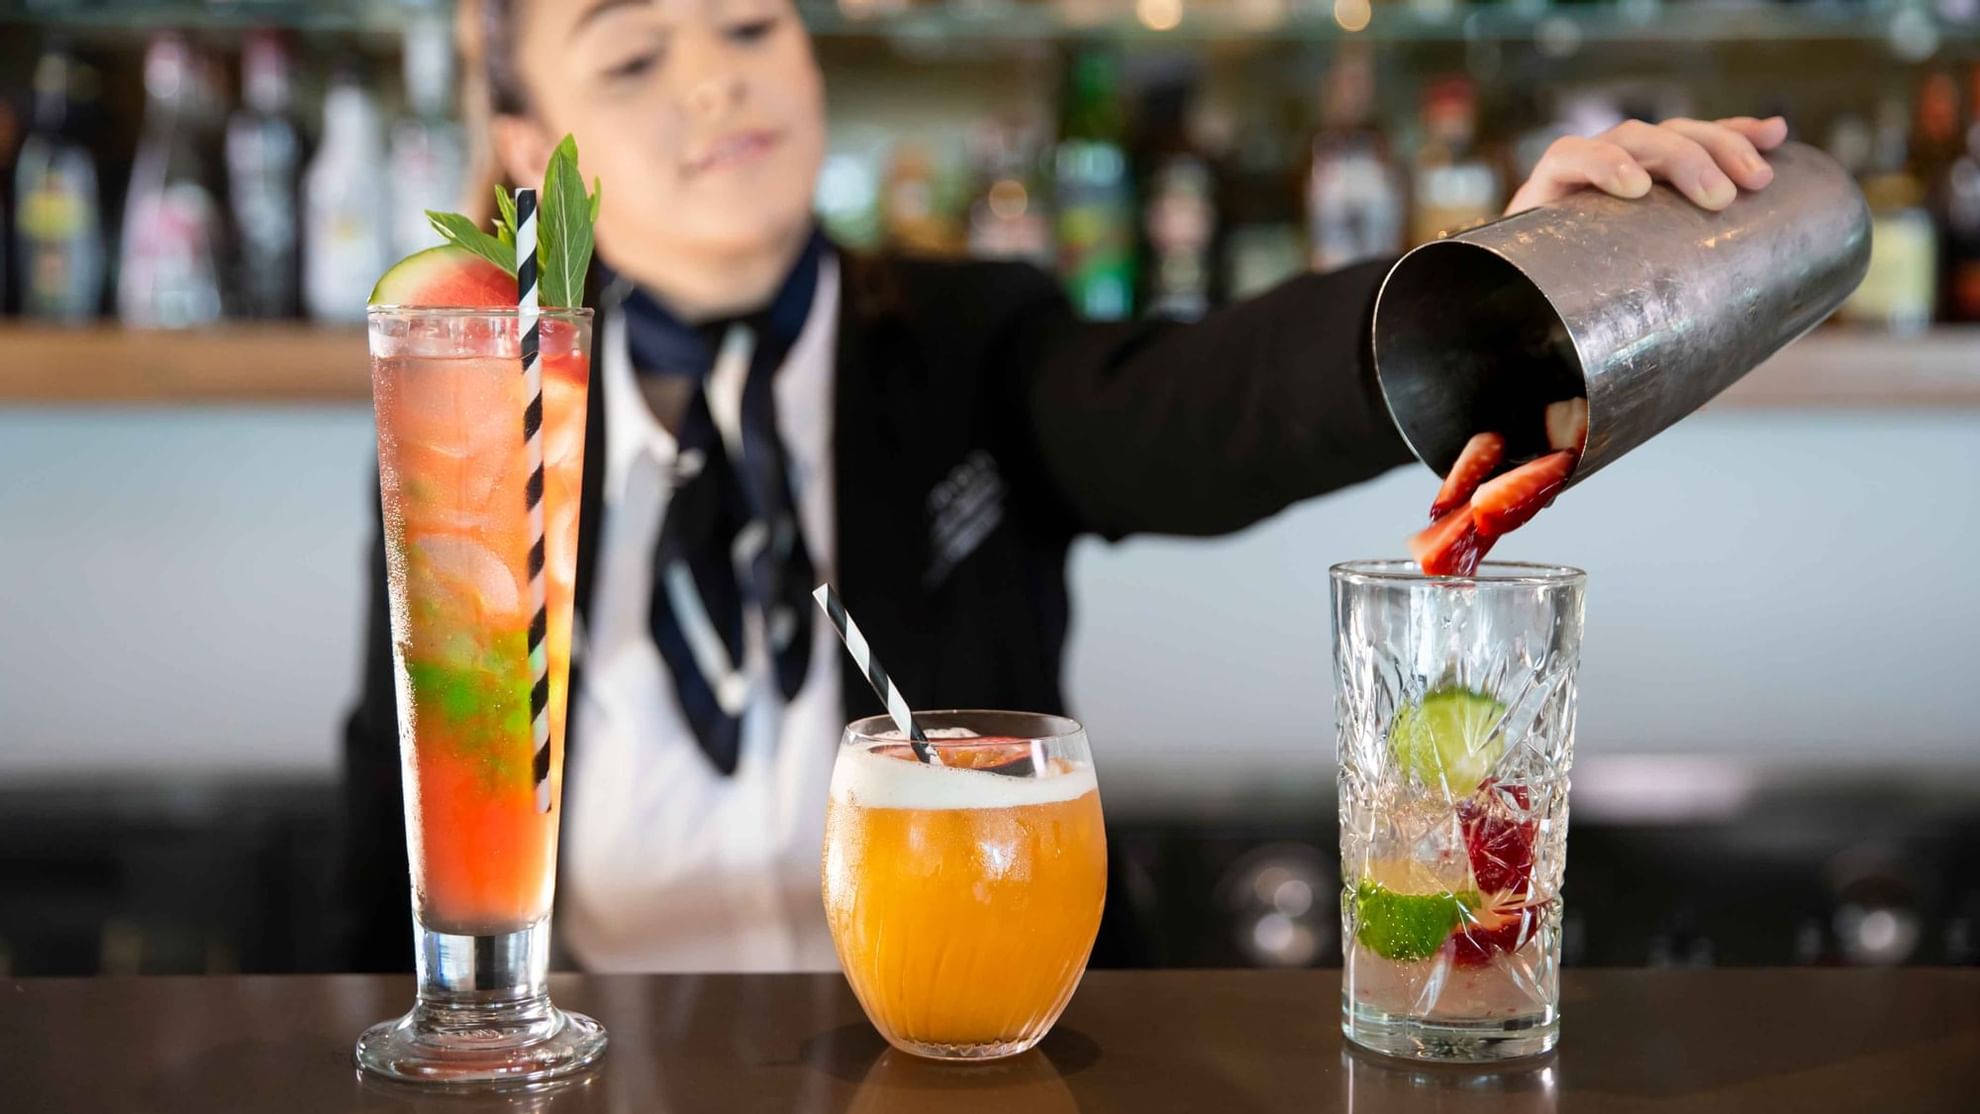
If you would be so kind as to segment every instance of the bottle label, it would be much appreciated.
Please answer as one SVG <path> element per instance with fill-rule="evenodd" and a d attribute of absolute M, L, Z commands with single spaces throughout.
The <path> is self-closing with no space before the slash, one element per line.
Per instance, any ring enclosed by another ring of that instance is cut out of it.
<path fill-rule="evenodd" d="M 1114 320 L 1127 316 L 1131 307 L 1133 276 L 1132 214 L 1126 179 L 1126 159 L 1119 147 L 1105 142 L 1069 140 L 1061 144 L 1056 158 L 1060 273 L 1076 309 L 1093 320 Z"/>
<path fill-rule="evenodd" d="M 1921 210 L 1909 209 L 1873 217 L 1870 261 L 1864 280 L 1842 309 L 1845 317 L 1852 320 L 1904 330 L 1924 328 L 1931 321 L 1935 294 L 1936 233 L 1930 217 Z"/>
<path fill-rule="evenodd" d="M 194 182 L 181 181 L 170 184 L 134 212 L 120 286 L 120 309 L 129 323 L 141 326 L 181 327 L 213 321 L 221 315 L 221 295 L 214 251 L 220 228 L 218 207 L 205 189 Z"/>

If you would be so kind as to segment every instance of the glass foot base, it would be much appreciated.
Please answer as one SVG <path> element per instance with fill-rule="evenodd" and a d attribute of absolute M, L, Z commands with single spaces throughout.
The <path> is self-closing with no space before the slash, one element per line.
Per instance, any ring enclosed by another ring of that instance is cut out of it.
<path fill-rule="evenodd" d="M 580 1075 L 602 1058 L 607 1039 L 603 1026 L 585 1015 L 561 1011 L 543 998 L 522 1003 L 437 1009 L 421 1005 L 403 1017 L 373 1026 L 360 1037 L 355 1048 L 356 1065 L 365 1073 L 399 1083 L 468 1090 L 527 1090 L 548 1087 Z"/>
<path fill-rule="evenodd" d="M 933 1043 L 916 1041 L 887 1035 L 887 1039 L 893 1047 L 919 1057 L 935 1060 L 957 1062 L 985 1061 L 1015 1056 L 1030 1050 L 1040 1042 L 1046 1033 L 1042 1032 L 1028 1038 L 1010 1041 L 977 1043 Z"/>
<path fill-rule="evenodd" d="M 1554 1048 L 1559 1037 L 1559 1014 L 1555 1009 L 1532 1015 L 1475 1021 L 1433 1020 L 1384 1012 L 1360 1003 L 1343 1003 L 1342 1032 L 1352 1043 L 1379 1053 L 1408 1060 L 1454 1063 L 1490 1063 L 1540 1056 Z"/>

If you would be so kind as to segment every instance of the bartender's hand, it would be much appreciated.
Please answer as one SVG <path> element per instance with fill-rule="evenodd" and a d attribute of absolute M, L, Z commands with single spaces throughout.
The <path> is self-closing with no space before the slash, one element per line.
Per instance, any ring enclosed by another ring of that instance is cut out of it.
<path fill-rule="evenodd" d="M 1654 179 L 1668 182 L 1697 205 L 1708 210 L 1722 210 L 1736 198 L 1736 187 L 1758 191 L 1770 182 L 1774 174 L 1759 152 L 1773 149 L 1786 139 L 1787 123 L 1779 116 L 1763 120 L 1736 116 L 1712 122 L 1676 118 L 1654 125 L 1638 120 L 1627 121 L 1596 137 L 1565 137 L 1552 143 L 1528 180 L 1513 196 L 1506 210 L 1508 214 L 1549 203 L 1591 186 L 1620 198 L 1633 199 L 1648 194 Z"/>

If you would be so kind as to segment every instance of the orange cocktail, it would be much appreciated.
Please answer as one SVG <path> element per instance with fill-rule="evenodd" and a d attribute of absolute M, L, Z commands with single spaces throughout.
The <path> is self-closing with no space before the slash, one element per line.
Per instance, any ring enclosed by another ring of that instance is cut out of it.
<path fill-rule="evenodd" d="M 546 312 L 541 327 L 544 582 L 550 755 L 546 810 L 536 783 L 530 710 L 533 671 L 527 648 L 533 606 L 528 565 L 533 531 L 527 511 L 528 464 L 523 433 L 525 395 L 514 312 L 375 309 L 372 320 L 373 379 L 410 857 L 416 915 L 426 929 L 467 937 L 517 932 L 548 916 L 553 888 L 587 393 L 588 313 Z"/>
<path fill-rule="evenodd" d="M 922 763 L 883 719 L 851 725 L 836 762 L 828 812 L 822 875 L 825 906 L 842 968 L 872 1022 L 896 1047 L 928 1057 L 976 1059 L 1020 1053 L 1043 1037 L 1068 1003 L 1084 971 L 1105 900 L 1106 846 L 1097 782 L 1084 734 L 1073 721 L 1019 713 L 967 712 L 922 715 L 940 764 Z"/>

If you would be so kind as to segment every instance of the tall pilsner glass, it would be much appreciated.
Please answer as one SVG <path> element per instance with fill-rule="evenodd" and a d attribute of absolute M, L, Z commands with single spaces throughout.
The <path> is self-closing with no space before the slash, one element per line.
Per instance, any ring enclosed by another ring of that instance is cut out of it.
<path fill-rule="evenodd" d="M 606 1034 L 594 1020 L 553 1007 L 546 984 L 559 814 L 589 362 L 590 310 L 548 310 L 541 315 L 541 525 L 530 514 L 531 464 L 525 450 L 525 391 L 515 310 L 372 307 L 369 330 L 415 934 L 417 1000 L 410 1014 L 372 1027 L 357 1041 L 356 1060 L 364 1071 L 400 1081 L 459 1087 L 529 1088 L 579 1072 L 602 1056 Z M 547 690 L 548 752 L 537 753 L 531 701 L 539 676 Z M 541 587 L 532 585 L 532 547 L 541 532 Z M 540 591 L 544 623 L 533 631 Z"/>
<path fill-rule="evenodd" d="M 1333 568 L 1344 965 L 1343 1028 L 1350 1041 L 1391 1055 L 1430 1060 L 1490 1061 L 1551 1050 L 1558 1036 L 1560 916 L 1585 575 L 1574 568 L 1487 562 L 1473 578 L 1425 577 L 1409 562 L 1368 561 Z"/>

